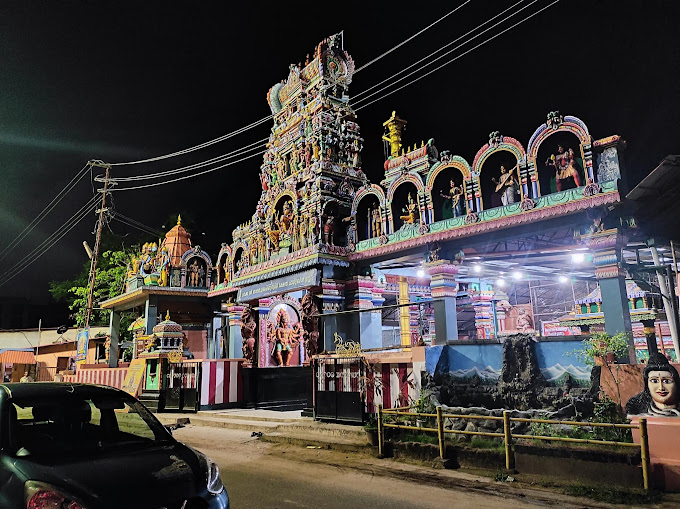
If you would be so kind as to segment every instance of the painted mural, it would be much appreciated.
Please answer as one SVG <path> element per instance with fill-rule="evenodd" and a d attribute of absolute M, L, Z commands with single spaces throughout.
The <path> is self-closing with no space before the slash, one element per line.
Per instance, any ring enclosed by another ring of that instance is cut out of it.
<path fill-rule="evenodd" d="M 626 405 L 627 413 L 633 415 L 642 415 L 668 417 L 680 417 L 680 412 L 678 408 L 680 403 L 680 379 L 677 369 L 671 365 L 665 356 L 657 353 L 651 355 L 643 372 L 644 390 L 631 398 Z"/>

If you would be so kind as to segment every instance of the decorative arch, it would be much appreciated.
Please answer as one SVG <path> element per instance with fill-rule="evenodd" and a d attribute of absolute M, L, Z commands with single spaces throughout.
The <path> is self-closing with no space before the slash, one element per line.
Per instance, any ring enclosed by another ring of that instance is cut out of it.
<path fill-rule="evenodd" d="M 490 142 L 481 147 L 474 158 L 472 169 L 474 173 L 479 174 L 482 166 L 487 158 L 494 153 L 503 150 L 511 152 L 516 158 L 519 164 L 526 162 L 526 151 L 520 142 L 512 137 L 502 136 L 497 137 L 491 137 Z"/>
<path fill-rule="evenodd" d="M 237 262 L 237 256 L 240 249 L 244 250 L 242 256 L 244 256 L 247 263 L 249 260 L 249 250 L 247 244 L 241 240 L 239 240 L 233 245 L 232 250 L 231 267 L 232 273 L 235 277 L 239 271 L 239 268 L 236 266 Z"/>
<path fill-rule="evenodd" d="M 201 265 L 205 264 L 204 285 L 197 285 L 210 288 L 212 276 L 213 266 L 211 259 L 207 253 L 201 250 L 199 246 L 195 246 L 195 247 L 185 252 L 182 256 L 180 262 L 183 286 L 190 286 L 189 282 L 191 269 L 191 260 L 199 259 L 201 261 Z"/>
<path fill-rule="evenodd" d="M 389 186 L 386 195 L 386 204 L 391 204 L 394 194 L 395 190 L 402 184 L 406 182 L 410 182 L 415 185 L 419 195 L 423 195 L 425 190 L 424 185 L 422 179 L 418 174 L 409 172 L 402 175 L 392 181 Z"/>
<path fill-rule="evenodd" d="M 447 162 L 433 166 L 427 175 L 425 183 L 426 191 L 431 192 L 434 181 L 440 172 L 451 167 L 459 169 L 463 175 L 464 180 L 468 180 L 471 175 L 471 170 L 470 166 L 465 159 L 459 156 L 451 156 Z"/>
<path fill-rule="evenodd" d="M 377 198 L 382 208 L 384 208 L 385 201 L 385 194 L 382 188 L 375 184 L 369 184 L 360 188 L 355 195 L 352 205 L 351 210 L 352 215 L 356 214 L 358 209 L 359 202 L 365 197 L 369 195 L 375 195 Z"/>
<path fill-rule="evenodd" d="M 217 272 L 217 284 L 227 284 L 231 278 L 232 272 L 231 268 L 232 264 L 232 251 L 230 246 L 223 244 L 218 254 L 216 262 Z M 228 269 L 226 272 L 224 269 L 224 264 L 228 264 Z"/>
<path fill-rule="evenodd" d="M 297 209 L 297 197 L 296 193 L 289 189 L 285 189 L 280 192 L 272 202 L 272 206 L 270 212 L 271 214 L 276 207 L 284 196 L 288 196 L 293 203 L 293 208 L 295 212 Z"/>
<path fill-rule="evenodd" d="M 562 116 L 557 112 L 551 112 L 548 116 L 547 121 L 537 128 L 530 138 L 527 151 L 527 159 L 528 173 L 531 179 L 532 189 L 534 196 L 538 196 L 542 195 L 539 179 L 537 161 L 539 150 L 543 142 L 552 135 L 558 133 L 568 133 L 573 135 L 578 139 L 580 151 L 580 155 L 583 162 L 583 168 L 585 180 L 584 186 L 588 181 L 595 182 L 592 165 L 592 138 L 585 123 L 580 119 L 574 116 Z"/>

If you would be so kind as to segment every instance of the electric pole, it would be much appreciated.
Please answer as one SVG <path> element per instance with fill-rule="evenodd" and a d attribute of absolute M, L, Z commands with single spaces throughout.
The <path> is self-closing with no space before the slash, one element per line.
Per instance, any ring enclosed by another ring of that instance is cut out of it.
<path fill-rule="evenodd" d="M 91 260 L 91 265 L 89 275 L 89 289 L 87 303 L 85 325 L 86 329 L 89 325 L 93 305 L 94 291 L 97 267 L 98 256 L 99 252 L 102 228 L 104 217 L 104 213 L 106 210 L 106 200 L 108 188 L 110 167 L 109 165 L 104 165 L 92 164 L 95 166 L 103 166 L 105 169 L 104 186 L 102 191 L 102 199 L 101 206 L 99 210 L 99 217 L 97 225 L 95 245 Z"/>

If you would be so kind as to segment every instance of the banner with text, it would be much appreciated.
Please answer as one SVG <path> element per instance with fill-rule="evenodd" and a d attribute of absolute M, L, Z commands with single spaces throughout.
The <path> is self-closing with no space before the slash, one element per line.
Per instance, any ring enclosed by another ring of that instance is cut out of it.
<path fill-rule="evenodd" d="M 299 273 L 293 274 L 243 288 L 239 289 L 238 293 L 237 302 L 243 303 L 258 299 L 281 294 L 309 287 L 318 286 L 320 282 L 320 271 L 317 269 L 311 269 Z"/>

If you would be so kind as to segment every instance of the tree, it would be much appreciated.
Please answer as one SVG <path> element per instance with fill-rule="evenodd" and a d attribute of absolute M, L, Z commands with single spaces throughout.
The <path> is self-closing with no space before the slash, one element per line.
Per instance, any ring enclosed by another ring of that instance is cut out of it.
<path fill-rule="evenodd" d="M 131 252 L 124 248 L 120 250 L 107 250 L 102 253 L 98 262 L 94 291 L 94 298 L 95 308 L 97 302 L 119 295 L 123 291 L 129 262 L 131 257 Z M 50 282 L 50 292 L 55 300 L 65 302 L 73 313 L 72 317 L 76 326 L 81 327 L 85 325 L 87 301 L 89 289 L 88 280 L 90 265 L 89 261 L 84 264 L 79 274 L 72 280 Z M 90 320 L 90 325 L 97 326 L 105 326 L 109 324 L 110 310 L 93 309 Z M 128 333 L 127 329 L 134 318 L 134 313 L 123 313 L 121 317 L 121 339 L 126 339 Z"/>

